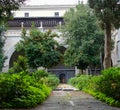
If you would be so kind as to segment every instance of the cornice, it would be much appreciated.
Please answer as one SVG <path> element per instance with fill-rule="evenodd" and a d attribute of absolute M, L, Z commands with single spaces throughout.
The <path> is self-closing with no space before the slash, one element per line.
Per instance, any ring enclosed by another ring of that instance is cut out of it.
<path fill-rule="evenodd" d="M 24 5 L 20 7 L 20 10 L 39 10 L 37 9 L 43 10 L 45 10 L 52 9 L 50 10 L 55 9 L 64 9 L 75 8 L 77 6 L 75 5 Z"/>

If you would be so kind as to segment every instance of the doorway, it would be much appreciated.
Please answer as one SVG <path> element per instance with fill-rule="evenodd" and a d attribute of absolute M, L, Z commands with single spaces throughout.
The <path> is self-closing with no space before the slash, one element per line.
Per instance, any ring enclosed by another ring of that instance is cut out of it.
<path fill-rule="evenodd" d="M 65 74 L 61 74 L 59 75 L 60 83 L 66 83 L 66 79 Z"/>

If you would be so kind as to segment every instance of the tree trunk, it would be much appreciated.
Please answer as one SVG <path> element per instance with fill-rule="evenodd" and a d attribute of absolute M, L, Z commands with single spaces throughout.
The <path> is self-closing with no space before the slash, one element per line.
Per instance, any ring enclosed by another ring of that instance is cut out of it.
<path fill-rule="evenodd" d="M 94 75 L 96 75 L 97 71 L 97 67 L 95 67 L 94 70 Z"/>
<path fill-rule="evenodd" d="M 106 28 L 105 39 L 105 44 L 104 48 L 105 54 L 104 59 L 104 63 L 103 66 L 104 64 L 104 69 L 110 68 L 111 66 L 111 24 L 107 23 L 109 24 L 106 24 Z"/>
<path fill-rule="evenodd" d="M 81 71 L 83 75 L 83 68 Z"/>

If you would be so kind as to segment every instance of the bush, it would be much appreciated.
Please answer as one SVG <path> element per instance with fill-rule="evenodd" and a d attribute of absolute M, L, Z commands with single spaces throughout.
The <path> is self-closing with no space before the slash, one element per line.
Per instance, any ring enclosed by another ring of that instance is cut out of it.
<path fill-rule="evenodd" d="M 53 89 L 56 88 L 60 81 L 59 80 L 55 75 L 51 74 L 50 74 L 47 72 L 43 70 L 39 70 L 33 73 L 32 74 L 32 75 L 38 82 L 46 85 Z"/>
<path fill-rule="evenodd" d="M 108 104 L 112 106 L 120 107 L 120 101 L 118 101 L 112 98 L 107 96 L 104 94 L 100 92 L 93 91 L 88 89 L 85 89 L 84 91 L 90 94 L 96 98 L 107 103 Z"/>
<path fill-rule="evenodd" d="M 89 93 L 100 100 L 101 100 L 109 104 L 109 105 L 116 106 L 120 107 L 120 69 L 119 67 L 117 68 L 113 68 L 107 69 L 102 72 L 102 75 L 98 76 L 91 76 L 85 75 L 81 75 L 77 77 L 71 78 L 69 81 L 70 84 L 78 88 L 80 89 L 78 90 L 82 90 L 88 93 Z"/>
<path fill-rule="evenodd" d="M 42 84 L 36 81 L 32 76 L 26 75 L 26 73 L 22 72 L 18 74 L 0 74 L 0 108 L 26 108 L 34 106 L 39 103 L 42 103 L 45 99 L 50 93 L 50 88 L 45 85 Z"/>
<path fill-rule="evenodd" d="M 100 81 L 101 76 L 92 76 L 90 80 L 89 79 L 89 83 L 86 89 L 88 89 L 94 91 L 98 91 L 99 87 Z"/>
<path fill-rule="evenodd" d="M 92 77 L 93 76 L 85 75 L 81 75 L 77 77 L 75 77 L 70 79 L 68 83 L 76 87 L 80 90 L 81 90 L 88 87 L 90 81 Z"/>
<path fill-rule="evenodd" d="M 17 61 L 15 63 L 14 61 L 13 67 L 10 68 L 8 72 L 8 73 L 12 74 L 17 73 L 24 71 L 24 72 L 28 72 L 28 67 L 27 58 L 22 56 L 19 56 Z"/>
<path fill-rule="evenodd" d="M 99 87 L 98 91 L 99 91 L 107 95 L 108 96 L 120 101 L 120 67 L 116 68 L 113 68 L 107 69 L 102 72 L 102 75 L 99 81 Z"/>
<path fill-rule="evenodd" d="M 13 99 L 12 102 L 13 106 L 18 108 L 19 106 L 19 108 L 24 107 L 24 108 L 28 107 L 32 107 L 38 104 L 38 103 L 42 103 L 45 99 L 45 95 L 43 91 L 41 91 L 41 89 L 31 86 L 27 87 L 29 88 L 24 89 L 23 93 L 24 92 L 25 93 L 20 96 Z"/>
<path fill-rule="evenodd" d="M 38 82 L 41 78 L 48 77 L 48 72 L 47 72 L 44 70 L 37 70 L 36 72 L 32 73 L 32 75 Z"/>
<path fill-rule="evenodd" d="M 47 78 L 46 81 L 46 85 L 47 85 L 53 89 L 55 89 L 60 82 L 58 78 L 54 75 L 50 74 Z"/>
<path fill-rule="evenodd" d="M 15 71 L 12 72 L 12 74 L 4 73 L 0 74 L 0 108 L 27 108 L 32 107 L 38 104 L 39 103 L 41 103 L 50 95 L 51 91 L 51 87 L 52 89 L 55 88 L 59 83 L 59 79 L 54 75 L 50 75 L 46 72 L 43 70 L 39 70 L 33 73 L 29 74 L 28 75 L 28 71 L 25 71 L 19 70 L 23 72 L 15 73 L 14 73 Z M 15 70 L 14 68 L 13 70 Z"/>

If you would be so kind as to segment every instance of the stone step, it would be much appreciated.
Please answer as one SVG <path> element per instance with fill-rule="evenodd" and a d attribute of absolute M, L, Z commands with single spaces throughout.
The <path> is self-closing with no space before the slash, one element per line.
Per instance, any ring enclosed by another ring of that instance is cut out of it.
<path fill-rule="evenodd" d="M 55 89 L 53 90 L 56 91 L 77 91 L 80 90 L 70 85 L 66 84 L 61 84 Z"/>

